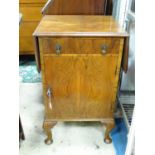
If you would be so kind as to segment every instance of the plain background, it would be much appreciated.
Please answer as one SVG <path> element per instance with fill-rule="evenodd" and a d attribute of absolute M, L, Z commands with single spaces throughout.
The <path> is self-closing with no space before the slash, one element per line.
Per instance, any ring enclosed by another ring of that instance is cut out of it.
<path fill-rule="evenodd" d="M 135 46 L 136 60 L 136 119 L 136 155 L 151 155 L 155 154 L 155 143 L 154 145 L 155 137 L 155 73 L 155 10 L 155 2 L 152 0 L 143 1 L 141 0 L 136 0 L 136 42 Z M 16 0 L 8 0 L 6 1 L 1 1 L 0 16 L 0 139 L 1 145 L 0 150 L 0 154 L 5 154 L 7 155 L 12 154 L 19 155 L 19 138 L 18 134 L 19 117 L 19 58 L 19 46 L 19 10 L 18 6 L 19 2 Z"/>

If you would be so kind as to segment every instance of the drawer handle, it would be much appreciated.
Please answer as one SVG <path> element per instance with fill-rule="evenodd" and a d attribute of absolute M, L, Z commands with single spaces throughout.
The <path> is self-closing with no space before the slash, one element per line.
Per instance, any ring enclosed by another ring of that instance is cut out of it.
<path fill-rule="evenodd" d="M 61 48 L 62 50 L 61 45 L 57 44 L 56 44 L 55 48 L 57 56 L 58 55 L 62 54 L 61 53 Z"/>
<path fill-rule="evenodd" d="M 48 88 L 47 90 L 48 102 L 49 107 L 52 111 L 52 103 L 51 99 L 52 93 L 51 88 Z"/>
<path fill-rule="evenodd" d="M 106 45 L 101 45 L 101 52 L 102 54 L 106 54 L 107 52 L 108 46 Z"/>

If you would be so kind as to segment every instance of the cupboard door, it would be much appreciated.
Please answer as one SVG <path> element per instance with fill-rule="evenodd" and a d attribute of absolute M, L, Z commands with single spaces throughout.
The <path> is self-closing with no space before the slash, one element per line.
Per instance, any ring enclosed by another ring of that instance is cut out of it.
<path fill-rule="evenodd" d="M 117 64 L 117 56 L 104 56 L 100 54 L 83 54 L 79 55 L 73 54 L 63 54 L 59 56 L 53 55 L 43 55 L 44 64 L 44 68 L 45 80 L 44 84 L 47 91 L 50 87 L 52 93 L 51 97 L 52 109 L 49 108 L 49 99 L 46 95 L 46 110 L 48 118 L 57 119 L 80 119 L 78 118 L 93 119 L 107 117 L 112 117 L 112 112 L 111 108 L 113 103 L 112 102 L 112 96 L 114 92 L 113 86 L 114 84 L 116 64 Z"/>

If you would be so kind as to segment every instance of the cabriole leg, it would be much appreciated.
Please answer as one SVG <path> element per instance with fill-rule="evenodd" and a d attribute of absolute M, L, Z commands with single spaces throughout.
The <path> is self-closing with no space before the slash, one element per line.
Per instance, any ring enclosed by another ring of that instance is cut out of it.
<path fill-rule="evenodd" d="M 106 129 L 104 138 L 104 142 L 108 144 L 109 144 L 113 141 L 112 140 L 110 136 L 110 133 L 115 126 L 115 124 L 114 120 L 111 120 L 111 121 L 104 123 L 102 123 L 106 125 Z"/>
<path fill-rule="evenodd" d="M 46 133 L 47 137 L 45 140 L 45 144 L 49 145 L 50 144 L 53 142 L 51 129 L 55 126 L 57 122 L 44 121 L 43 126 L 44 132 Z"/>

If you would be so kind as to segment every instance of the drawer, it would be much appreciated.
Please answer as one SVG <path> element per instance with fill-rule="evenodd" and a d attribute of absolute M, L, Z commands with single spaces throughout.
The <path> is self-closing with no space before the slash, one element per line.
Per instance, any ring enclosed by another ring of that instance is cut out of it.
<path fill-rule="evenodd" d="M 30 53 L 34 54 L 34 46 L 33 37 L 20 37 L 19 42 L 19 46 L 20 54 L 23 53 Z"/>
<path fill-rule="evenodd" d="M 41 11 L 44 4 L 35 5 L 29 4 L 31 5 L 27 5 L 23 4 L 25 5 L 20 5 L 20 8 L 19 9 L 22 14 L 22 19 L 23 23 L 25 21 L 40 21 L 40 20 L 42 16 L 42 15 Z"/>
<path fill-rule="evenodd" d="M 21 36 L 24 37 L 30 37 L 31 35 L 31 38 L 34 31 L 38 24 L 38 22 L 22 22 L 20 26 L 19 32 L 20 38 Z"/>
<path fill-rule="evenodd" d="M 79 54 L 89 54 L 89 53 L 93 54 L 103 53 L 103 54 L 107 53 L 111 54 L 109 53 L 117 54 L 119 51 L 121 40 L 121 38 L 74 38 L 68 37 L 70 38 L 66 38 L 62 37 L 64 38 L 42 38 L 40 39 L 41 49 L 44 53 L 51 53 L 53 54 L 59 52 L 57 53 L 68 54 L 74 54 L 72 53 Z"/>

